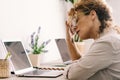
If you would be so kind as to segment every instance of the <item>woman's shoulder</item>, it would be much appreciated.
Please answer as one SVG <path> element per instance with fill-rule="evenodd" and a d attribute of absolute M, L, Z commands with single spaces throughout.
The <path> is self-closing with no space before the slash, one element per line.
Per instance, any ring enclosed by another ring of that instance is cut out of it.
<path fill-rule="evenodd" d="M 97 40 L 95 40 L 99 42 L 100 40 L 100 42 L 103 41 L 112 42 L 116 41 L 120 41 L 120 34 L 117 34 L 119 33 L 115 30 L 112 30 L 108 32 L 103 35 Z"/>
<path fill-rule="evenodd" d="M 118 32 L 113 31 L 109 33 L 108 33 L 101 37 L 97 40 L 96 39 L 95 43 L 100 43 L 109 44 L 114 50 L 119 49 L 120 49 L 120 45 L 119 47 L 120 43 L 120 34 L 116 33 Z"/>

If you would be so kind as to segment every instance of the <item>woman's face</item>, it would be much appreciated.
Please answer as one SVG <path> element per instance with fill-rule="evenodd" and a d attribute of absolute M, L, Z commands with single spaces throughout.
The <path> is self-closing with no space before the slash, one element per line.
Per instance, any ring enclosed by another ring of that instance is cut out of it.
<path fill-rule="evenodd" d="M 97 29 L 95 23 L 94 25 L 95 21 L 94 14 L 91 14 L 91 13 L 88 15 L 83 15 L 85 14 L 81 12 L 81 13 L 78 14 L 78 20 L 76 25 L 76 29 L 75 30 L 80 37 L 80 38 L 84 40 L 84 39 L 95 38 L 96 34 L 96 31 L 100 29 L 99 28 L 98 26 Z"/>

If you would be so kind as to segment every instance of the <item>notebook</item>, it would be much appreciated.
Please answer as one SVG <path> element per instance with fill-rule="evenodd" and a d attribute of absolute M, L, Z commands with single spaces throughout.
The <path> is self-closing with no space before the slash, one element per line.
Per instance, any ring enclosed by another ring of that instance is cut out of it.
<path fill-rule="evenodd" d="M 45 65 L 44 67 L 44 65 L 37 68 L 42 69 L 57 70 L 64 70 L 66 66 L 67 66 L 72 63 L 72 61 L 70 57 L 70 53 L 66 42 L 65 38 L 58 38 L 54 40 L 59 52 L 62 62 L 55 63 L 51 63 L 53 64 L 47 66 Z"/>
<path fill-rule="evenodd" d="M 72 63 L 72 61 L 70 57 L 70 53 L 65 39 L 63 38 L 58 38 L 60 39 L 55 39 L 55 41 L 57 45 L 60 55 L 64 64 L 64 65 L 68 65 Z"/>
<path fill-rule="evenodd" d="M 15 75 L 22 77 L 41 77 L 45 78 L 43 77 L 48 78 L 55 78 L 63 74 L 63 71 L 62 70 L 58 71 L 60 70 L 44 70 L 33 68 L 33 67 L 28 56 L 28 54 L 27 54 L 23 44 L 21 41 L 3 41 L 4 45 L 6 50 L 9 51 L 12 55 L 11 60 L 13 67 L 13 68 Z"/>

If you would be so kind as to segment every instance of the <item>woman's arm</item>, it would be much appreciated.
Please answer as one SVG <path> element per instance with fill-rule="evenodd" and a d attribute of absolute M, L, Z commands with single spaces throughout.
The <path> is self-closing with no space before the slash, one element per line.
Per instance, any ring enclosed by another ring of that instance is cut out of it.
<path fill-rule="evenodd" d="M 70 53 L 70 57 L 71 55 L 72 60 L 76 60 L 80 58 L 81 57 L 77 51 L 76 50 L 72 41 L 71 37 L 69 33 L 69 25 L 66 21 L 66 38 L 68 46 Z"/>
<path fill-rule="evenodd" d="M 95 74 L 101 70 L 105 69 L 113 63 L 113 59 L 114 55 L 113 52 L 113 48 L 110 43 L 106 42 L 102 41 L 104 42 L 97 42 L 92 45 L 88 53 L 83 57 L 67 67 L 64 74 L 64 77 L 69 80 L 79 80 L 77 79 L 82 80 L 88 80 L 88 78 L 92 78 L 93 74 L 95 77 Z M 101 77 L 102 78 L 100 74 L 99 77 Z M 96 78 L 93 80 L 97 80 Z M 89 79 L 92 80 L 94 79 Z"/>

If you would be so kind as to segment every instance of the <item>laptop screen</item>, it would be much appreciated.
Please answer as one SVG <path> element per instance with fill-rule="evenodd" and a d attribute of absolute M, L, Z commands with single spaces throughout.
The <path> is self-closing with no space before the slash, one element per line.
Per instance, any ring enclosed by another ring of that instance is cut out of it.
<path fill-rule="evenodd" d="M 27 57 L 26 52 L 21 41 L 12 41 L 8 42 L 9 41 L 5 42 L 4 43 L 6 48 L 8 52 L 10 52 L 12 55 L 11 60 L 14 66 L 14 68 L 16 71 L 19 70 L 31 67 L 31 66 Z"/>
<path fill-rule="evenodd" d="M 72 60 L 71 59 L 69 55 L 69 53 L 70 53 L 65 39 L 55 39 L 58 49 L 60 53 L 61 57 L 63 61 L 64 62 Z"/>

